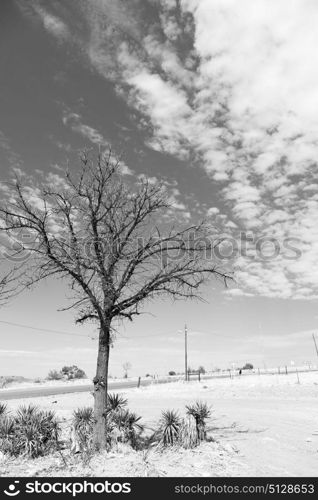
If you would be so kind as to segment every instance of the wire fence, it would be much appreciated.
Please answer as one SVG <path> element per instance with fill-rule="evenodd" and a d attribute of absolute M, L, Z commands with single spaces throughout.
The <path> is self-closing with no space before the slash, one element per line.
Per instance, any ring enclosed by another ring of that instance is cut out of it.
<path fill-rule="evenodd" d="M 187 382 L 196 381 L 200 381 L 210 379 L 219 379 L 241 377 L 268 375 L 284 375 L 311 372 L 318 372 L 318 366 L 314 365 L 308 366 L 296 366 L 282 365 L 282 366 L 266 368 L 259 368 L 247 370 L 231 369 L 221 370 L 214 372 L 207 372 L 203 373 L 199 371 L 189 371 L 187 375 Z M 137 386 L 143 385 L 149 385 L 159 383 L 166 383 L 180 381 L 185 381 L 185 373 L 163 377 L 155 376 L 144 378 L 139 377 L 139 384 L 137 381 Z"/>

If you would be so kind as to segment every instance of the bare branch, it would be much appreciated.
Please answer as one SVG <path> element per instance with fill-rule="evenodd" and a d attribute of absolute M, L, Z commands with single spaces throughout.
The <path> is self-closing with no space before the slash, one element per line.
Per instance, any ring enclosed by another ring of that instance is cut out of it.
<path fill-rule="evenodd" d="M 77 322 L 81 323 L 89 319 L 96 320 L 102 326 L 117 317 L 131 319 L 139 312 L 140 306 L 147 300 L 159 295 L 167 295 L 175 299 L 200 298 L 200 286 L 211 277 L 222 280 L 226 284 L 232 277 L 230 273 L 220 268 L 216 263 L 213 251 L 221 242 L 205 223 L 194 224 L 184 228 L 169 226 L 160 220 L 169 206 L 163 185 L 141 181 L 136 186 L 124 183 L 119 170 L 119 162 L 110 152 L 105 155 L 99 153 L 96 160 L 87 152 L 83 152 L 80 159 L 81 167 L 77 175 L 65 172 L 65 189 L 56 188 L 53 184 L 37 185 L 33 188 L 38 199 L 36 205 L 30 194 L 33 186 L 22 186 L 21 180 L 17 180 L 8 200 L 0 206 L 0 217 L 2 228 L 9 236 L 19 241 L 21 230 L 33 238 L 33 244 L 21 243 L 21 249 L 30 255 L 22 286 L 31 286 L 48 277 L 58 277 L 66 280 L 71 291 L 72 304 L 63 310 L 74 309 L 79 311 Z"/>

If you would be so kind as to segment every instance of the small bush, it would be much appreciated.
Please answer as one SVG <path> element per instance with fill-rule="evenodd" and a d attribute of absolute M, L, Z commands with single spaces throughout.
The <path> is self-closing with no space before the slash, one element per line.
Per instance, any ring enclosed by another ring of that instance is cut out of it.
<path fill-rule="evenodd" d="M 61 371 L 62 377 L 62 378 L 66 378 L 67 380 L 80 379 L 87 378 L 85 372 L 81 369 L 79 368 L 75 365 L 71 366 L 64 366 Z"/>
<path fill-rule="evenodd" d="M 5 417 L 0 419 L 0 449 L 5 453 L 15 456 L 21 455 L 33 458 L 44 455 L 57 448 L 60 429 L 54 413 L 50 411 L 45 412 L 30 404 L 28 407 L 22 406 L 17 410 L 16 414 L 10 417 Z"/>
<path fill-rule="evenodd" d="M 183 419 L 180 430 L 179 437 L 179 444 L 184 448 L 193 448 L 197 446 L 200 442 L 198 436 L 197 427 L 195 419 L 192 415 L 187 415 L 185 419 Z"/>
<path fill-rule="evenodd" d="M 160 435 L 160 443 L 164 446 L 172 446 L 178 443 L 180 432 L 181 424 L 181 420 L 178 414 L 175 410 L 166 410 L 162 412 L 160 421 L 160 425 L 159 429 Z"/>
<path fill-rule="evenodd" d="M 128 402 L 129 401 L 120 395 L 121 394 L 115 393 L 109 393 L 107 396 L 107 412 L 122 410 L 122 409 L 127 407 Z"/>
<path fill-rule="evenodd" d="M 14 419 L 9 417 L 5 416 L 0 419 L 0 448 L 3 453 L 11 456 L 17 454 L 15 453 L 16 449 L 15 437 L 14 426 Z"/>
<path fill-rule="evenodd" d="M 109 393 L 107 399 L 107 407 L 106 412 L 107 418 L 106 422 L 109 446 L 112 446 L 119 441 L 123 443 L 129 443 L 133 448 L 138 448 L 139 438 L 144 429 L 143 425 L 140 423 L 141 417 L 129 411 L 127 407 L 128 401 L 118 393 Z"/>
<path fill-rule="evenodd" d="M 246 363 L 243 367 L 242 369 L 245 370 L 252 370 L 254 367 L 252 363 Z"/>
<path fill-rule="evenodd" d="M 79 370 L 75 371 L 74 375 L 74 379 L 83 379 L 87 378 L 86 374 L 85 374 L 84 370 L 81 369 L 77 369 Z"/>
<path fill-rule="evenodd" d="M 174 371 L 169 371 L 168 374 L 170 376 L 175 376 L 176 374 L 176 372 Z"/>
<path fill-rule="evenodd" d="M 79 449 L 82 450 L 86 450 L 91 447 L 94 421 L 93 409 L 89 407 L 84 407 L 78 409 L 73 412 L 73 417 L 72 422 L 75 433 L 75 439 L 77 440 Z M 77 448 L 76 447 L 76 443 L 72 444 Z"/>
<path fill-rule="evenodd" d="M 52 370 L 48 373 L 47 380 L 53 381 L 54 380 L 59 380 L 63 379 L 63 377 L 62 373 L 57 371 L 58 370 Z"/>
<path fill-rule="evenodd" d="M 0 386 L 1 388 L 5 388 L 10 384 L 11 384 L 16 381 L 17 381 L 17 378 L 10 376 L 6 376 L 4 377 L 0 377 Z"/>
<path fill-rule="evenodd" d="M 116 393 L 113 394 L 108 394 L 107 403 L 107 408 L 105 413 L 106 421 L 106 429 L 108 446 L 111 448 L 119 442 L 130 444 L 134 448 L 139 448 L 141 439 L 141 435 L 145 427 L 140 423 L 141 417 L 132 412 L 127 409 L 127 399 Z M 88 452 L 92 450 L 94 418 L 93 408 L 85 407 L 76 410 L 73 414 L 71 438 L 72 446 L 72 450 L 76 452 Z"/>
<path fill-rule="evenodd" d="M 197 431 L 198 439 L 201 441 L 206 439 L 206 421 L 211 415 L 211 411 L 207 404 L 200 401 L 198 401 L 193 404 L 186 406 L 187 415 L 191 415 L 195 419 Z"/>
<path fill-rule="evenodd" d="M 6 416 L 7 412 L 7 405 L 3 403 L 0 403 L 0 418 L 2 418 Z"/>
<path fill-rule="evenodd" d="M 112 426 L 111 432 L 114 432 L 114 429 L 118 430 L 117 439 L 124 443 L 128 443 L 134 448 L 138 448 L 138 439 L 143 431 L 145 427 L 140 423 L 141 417 L 130 411 L 126 409 L 126 410 L 121 409 L 116 411 L 109 415 L 111 419 L 110 425 Z"/>

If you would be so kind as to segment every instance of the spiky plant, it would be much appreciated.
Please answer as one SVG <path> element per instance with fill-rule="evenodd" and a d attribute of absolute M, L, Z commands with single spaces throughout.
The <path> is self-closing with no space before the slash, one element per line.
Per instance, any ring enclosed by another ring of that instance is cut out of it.
<path fill-rule="evenodd" d="M 0 438 L 8 438 L 13 434 L 14 430 L 14 421 L 12 418 L 8 417 L 5 417 L 0 420 Z"/>
<path fill-rule="evenodd" d="M 186 406 L 186 410 L 187 415 L 190 415 L 194 417 L 196 424 L 198 439 L 201 441 L 206 439 L 206 421 L 211 415 L 211 410 L 207 403 L 201 401 L 197 401 L 193 404 Z"/>
<path fill-rule="evenodd" d="M 31 404 L 27 406 L 21 405 L 18 409 L 16 414 L 16 418 L 21 422 L 28 421 L 33 418 L 34 415 L 40 411 L 39 408 Z"/>
<path fill-rule="evenodd" d="M 79 408 L 73 412 L 73 423 L 76 429 L 77 428 L 90 429 L 94 422 L 93 408 L 89 407 L 81 407 L 83 408 Z"/>
<path fill-rule="evenodd" d="M 183 420 L 181 426 L 179 436 L 179 442 L 182 447 L 187 449 L 196 447 L 200 442 L 198 436 L 197 427 L 195 418 L 191 415 L 187 415 Z"/>
<path fill-rule="evenodd" d="M 6 416 L 7 414 L 7 405 L 3 403 L 0 403 L 0 418 L 2 418 Z"/>
<path fill-rule="evenodd" d="M 16 414 L 13 418 L 14 455 L 25 455 L 33 458 L 44 455 L 57 448 L 60 429 L 57 421 L 54 412 L 50 411 L 42 411 L 35 406 L 30 405 L 26 407 L 23 406 L 19 408 Z"/>
<path fill-rule="evenodd" d="M 58 444 L 59 426 L 55 416 L 53 412 L 43 412 L 34 406 L 30 405 L 27 407 L 20 407 L 14 416 L 9 417 L 5 416 L 0 419 L 0 449 L 4 452 L 14 456 L 25 455 L 33 458 L 47 453 L 53 449 L 56 449 Z"/>
<path fill-rule="evenodd" d="M 111 415 L 111 422 L 113 425 L 113 429 L 116 428 L 119 432 L 121 437 L 121 441 L 130 443 L 134 448 L 138 446 L 138 438 L 143 431 L 145 427 L 140 423 L 141 417 L 130 411 L 121 409 L 121 410 L 113 412 Z"/>
<path fill-rule="evenodd" d="M 174 410 L 166 410 L 162 412 L 159 424 L 160 424 L 160 443 L 164 446 L 172 446 L 178 443 L 181 425 L 181 420 L 178 413 Z"/>
<path fill-rule="evenodd" d="M 14 455 L 14 451 L 16 447 L 15 444 L 14 425 L 14 421 L 11 417 L 3 416 L 0 420 L 0 449 L 4 454 Z"/>
<path fill-rule="evenodd" d="M 73 417 L 72 422 L 75 432 L 75 436 L 78 441 L 80 449 L 87 449 L 91 446 L 92 439 L 94 420 L 93 408 L 89 407 L 83 407 L 79 408 L 73 412 Z"/>
<path fill-rule="evenodd" d="M 117 393 L 109 393 L 107 396 L 107 412 L 117 411 L 121 410 L 126 407 L 127 407 L 128 401 L 124 397 Z"/>

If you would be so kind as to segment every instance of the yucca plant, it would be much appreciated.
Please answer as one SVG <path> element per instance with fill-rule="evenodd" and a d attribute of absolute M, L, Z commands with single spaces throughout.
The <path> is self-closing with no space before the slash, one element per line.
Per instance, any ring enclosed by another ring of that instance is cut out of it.
<path fill-rule="evenodd" d="M 143 431 L 145 427 L 140 423 L 141 417 L 130 411 L 121 409 L 121 410 L 113 412 L 111 415 L 111 420 L 108 425 L 113 426 L 111 432 L 116 428 L 119 432 L 121 441 L 131 444 L 135 449 L 138 445 L 138 438 Z"/>
<path fill-rule="evenodd" d="M 33 458 L 44 455 L 57 448 L 60 429 L 54 413 L 50 411 L 46 412 L 42 411 L 35 406 L 30 405 L 20 407 L 10 421 L 13 425 L 11 434 L 12 452 L 13 455 L 25 455 Z"/>
<path fill-rule="evenodd" d="M 201 442 L 206 439 L 206 421 L 211 415 L 211 410 L 207 403 L 199 401 L 197 401 L 193 404 L 186 406 L 186 410 L 187 415 L 191 415 L 195 419 L 198 438 Z"/>
<path fill-rule="evenodd" d="M 75 432 L 75 439 L 78 441 L 80 449 L 86 449 L 90 448 L 92 440 L 94 420 L 94 415 L 92 407 L 82 407 L 74 411 L 73 414 L 72 424 Z"/>
<path fill-rule="evenodd" d="M 31 405 L 25 406 L 21 405 L 18 409 L 15 417 L 18 421 L 22 423 L 25 422 L 30 422 L 34 416 L 35 415 L 40 411 L 38 407 L 35 406 L 30 404 Z"/>
<path fill-rule="evenodd" d="M 162 412 L 160 420 L 160 443 L 164 446 L 172 446 L 178 443 L 180 432 L 181 424 L 181 420 L 178 413 L 174 410 L 166 410 Z"/>
<path fill-rule="evenodd" d="M 197 427 L 195 418 L 191 415 L 187 415 L 182 421 L 179 436 L 179 441 L 180 445 L 184 448 L 193 448 L 197 446 L 200 442 L 198 436 Z"/>
<path fill-rule="evenodd" d="M 6 416 L 7 414 L 7 405 L 3 403 L 0 403 L 0 418 L 2 418 Z"/>
<path fill-rule="evenodd" d="M 117 411 L 121 410 L 127 406 L 128 401 L 124 397 L 117 393 L 109 393 L 107 396 L 107 412 Z"/>
<path fill-rule="evenodd" d="M 83 408 L 79 408 L 73 412 L 73 423 L 76 428 L 81 428 L 87 430 L 91 429 L 93 425 L 94 421 L 94 417 L 93 408 L 89 407 L 81 407 Z"/>
<path fill-rule="evenodd" d="M 14 432 L 14 421 L 12 418 L 4 416 L 0 421 L 0 437 L 1 439 L 5 438 L 9 438 Z"/>
<path fill-rule="evenodd" d="M 4 454 L 14 455 L 14 451 L 16 447 L 15 444 L 14 426 L 14 422 L 12 418 L 4 416 L 0 420 L 0 449 Z"/>

